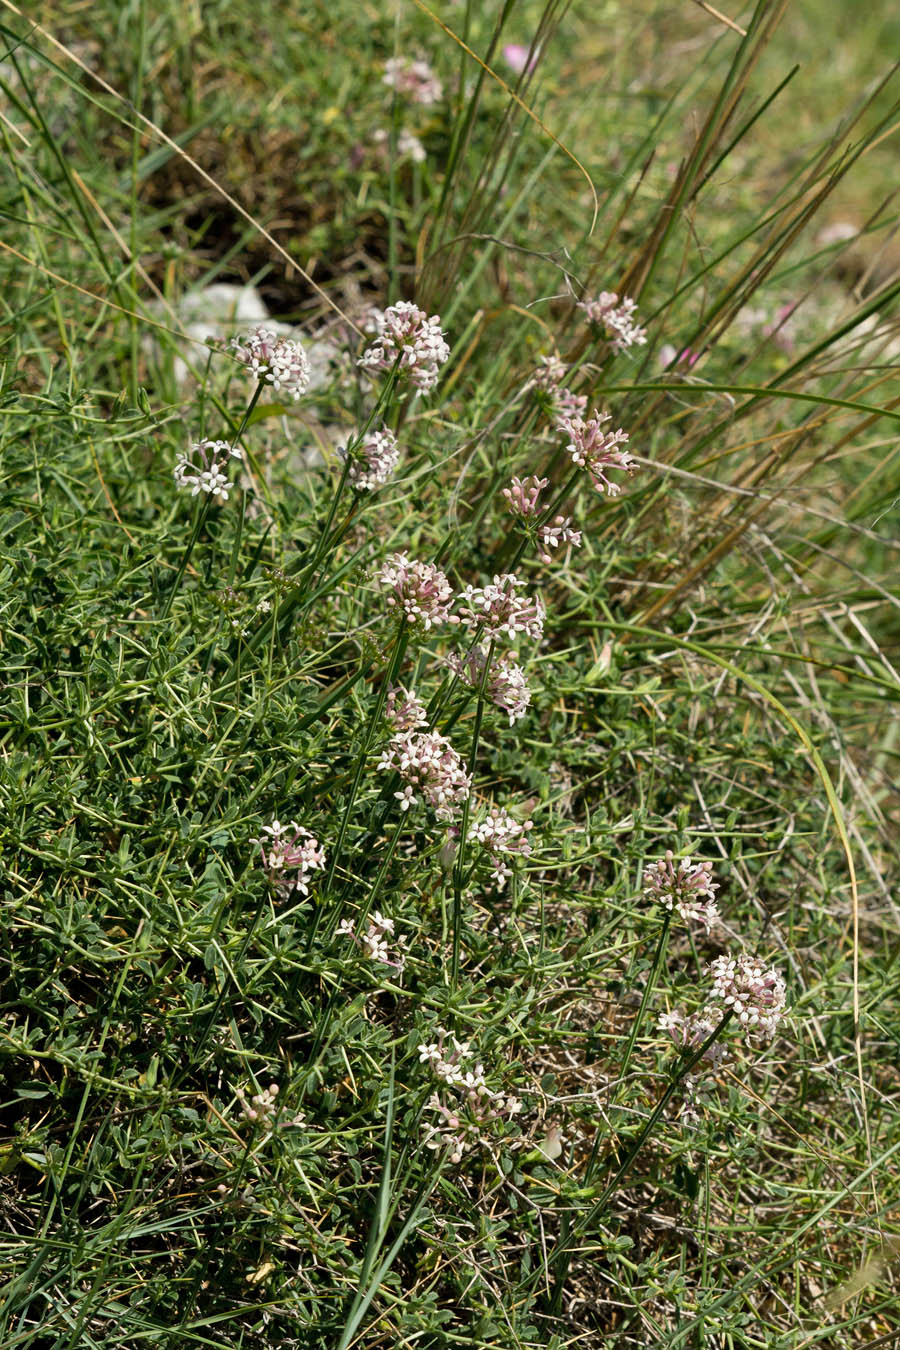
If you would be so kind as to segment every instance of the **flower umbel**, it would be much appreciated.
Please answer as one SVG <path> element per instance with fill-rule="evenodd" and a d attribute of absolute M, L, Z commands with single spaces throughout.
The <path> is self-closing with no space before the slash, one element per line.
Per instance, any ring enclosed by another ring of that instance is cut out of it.
<path fill-rule="evenodd" d="M 628 297 L 622 297 L 621 302 L 617 293 L 602 291 L 597 298 L 578 302 L 578 307 L 584 311 L 589 321 L 601 328 L 609 340 L 614 351 L 621 352 L 634 345 L 641 345 L 647 342 L 647 331 L 635 322 L 636 301 Z"/>
<path fill-rule="evenodd" d="M 406 553 L 394 553 L 386 558 L 376 577 L 378 584 L 391 592 L 386 598 L 387 606 L 400 610 L 409 623 L 421 623 L 426 630 L 439 623 L 457 621 L 449 614 L 449 606 L 452 602 L 453 592 L 446 575 L 434 565 L 410 559 Z"/>
<path fill-rule="evenodd" d="M 304 897 L 308 895 L 311 875 L 314 871 L 325 869 L 325 855 L 322 847 L 310 832 L 293 821 L 285 825 L 274 819 L 270 825 L 263 827 L 262 838 L 250 841 L 260 845 L 263 865 L 280 896 L 287 897 L 296 891 Z"/>
<path fill-rule="evenodd" d="M 505 808 L 491 808 L 487 817 L 471 827 L 471 837 L 486 849 L 491 858 L 493 879 L 498 890 L 503 888 L 513 872 L 505 859 L 514 855 L 526 857 L 533 853 L 527 834 L 533 827 L 533 821 L 518 822 Z"/>
<path fill-rule="evenodd" d="M 342 920 L 336 930 L 338 935 L 349 937 L 360 949 L 366 958 L 392 968 L 398 973 L 402 972 L 405 961 L 405 954 L 402 949 L 407 939 L 401 937 L 397 939 L 397 950 L 392 952 L 388 944 L 388 938 L 393 938 L 395 929 L 394 920 L 383 916 L 378 910 L 369 917 L 364 931 L 348 920 Z"/>
<path fill-rule="evenodd" d="M 401 686 L 390 688 L 385 705 L 384 716 L 396 733 L 411 731 L 426 725 L 428 720 L 424 703 L 417 695 Z"/>
<path fill-rule="evenodd" d="M 429 1065 L 444 1091 L 453 1093 L 457 1099 L 449 1107 L 436 1092 L 428 1101 L 427 1108 L 437 1113 L 437 1123 L 428 1126 L 424 1142 L 429 1149 L 449 1149 L 450 1162 L 459 1162 L 466 1151 L 480 1141 L 485 1127 L 491 1122 L 505 1118 L 510 1119 L 522 1109 L 522 1103 L 516 1096 L 491 1090 L 486 1081 L 484 1066 L 479 1063 L 467 1067 L 472 1058 L 470 1043 L 457 1041 L 442 1028 L 436 1028 L 437 1041 L 419 1046 L 419 1062 Z"/>
<path fill-rule="evenodd" d="M 400 455 L 396 437 L 389 429 L 368 433 L 363 441 L 350 452 L 350 462 L 348 470 L 348 481 L 358 491 L 372 491 L 384 484 L 396 469 Z M 348 451 L 344 450 L 340 454 L 346 455 Z"/>
<path fill-rule="evenodd" d="M 510 726 L 524 716 L 531 701 L 531 694 L 524 671 L 512 658 L 509 653 L 503 652 L 493 660 L 487 678 L 485 691 L 490 701 L 508 714 Z M 474 647 L 462 658 L 452 652 L 447 658 L 447 664 L 462 682 L 471 688 L 481 690 L 490 644 L 479 644 Z"/>
<path fill-rule="evenodd" d="M 424 392 L 431 390 L 437 382 L 440 368 L 450 357 L 450 349 L 445 340 L 439 316 L 429 317 L 413 303 L 400 301 L 383 311 L 373 307 L 365 329 L 375 335 L 375 342 L 365 350 L 358 363 L 362 367 L 373 372 L 393 369 L 399 360 L 399 374 L 408 378 L 417 389 Z"/>
<path fill-rule="evenodd" d="M 582 532 L 571 528 L 571 517 L 564 517 L 560 515 L 555 517 L 553 521 L 541 527 L 538 531 L 538 539 L 543 551 L 539 553 L 540 560 L 546 564 L 553 562 L 551 550 L 557 550 L 562 546 L 580 547 L 582 543 Z"/>
<path fill-rule="evenodd" d="M 767 968 L 759 959 L 743 953 L 736 957 L 720 956 L 711 963 L 709 969 L 714 981 L 713 996 L 720 999 L 731 1008 L 746 1031 L 769 1038 L 773 1036 L 786 1012 L 786 991 L 784 979 L 774 968 Z"/>
<path fill-rule="evenodd" d="M 630 453 L 621 448 L 629 439 L 628 435 L 622 428 L 612 432 L 603 431 L 604 424 L 612 419 L 610 414 L 595 412 L 587 419 L 580 415 L 560 418 L 557 426 L 570 437 L 567 450 L 576 465 L 586 468 L 592 479 L 594 488 L 599 492 L 614 498 L 622 489 L 606 477 L 605 469 L 619 469 L 632 474 L 637 466 Z"/>
<path fill-rule="evenodd" d="M 719 922 L 719 914 L 714 897 L 719 885 L 711 879 L 712 863 L 708 861 L 695 864 L 690 857 L 676 860 L 670 849 L 663 859 L 649 865 L 645 873 L 644 895 L 647 900 L 662 904 L 670 913 L 674 907 L 685 921 L 698 923 L 708 930 Z"/>
<path fill-rule="evenodd" d="M 519 578 L 514 574 L 494 575 L 493 583 L 484 587 L 466 586 L 460 597 L 460 620 L 471 629 L 480 629 L 484 636 L 498 640 L 505 639 L 514 644 L 522 633 L 538 641 L 542 638 L 545 612 L 541 598 L 530 599 L 519 592 Z"/>
<path fill-rule="evenodd" d="M 250 372 L 257 380 L 270 384 L 274 390 L 290 395 L 295 401 L 299 400 L 309 384 L 311 375 L 309 359 L 299 342 L 285 337 L 263 327 L 259 327 L 244 337 L 232 339 L 231 346 L 236 359 L 247 367 Z"/>
<path fill-rule="evenodd" d="M 434 74 L 428 62 L 422 59 L 398 58 L 391 58 L 385 64 L 383 83 L 396 92 L 423 106 L 430 106 L 441 99 L 443 91 L 442 83 Z"/>
<path fill-rule="evenodd" d="M 539 514 L 539 494 L 549 485 L 549 480 L 532 475 L 523 479 L 513 477 L 508 487 L 502 489 L 502 494 L 506 499 L 510 513 L 523 518 L 530 518 Z"/>
<path fill-rule="evenodd" d="M 420 731 L 406 731 L 393 736 L 382 754 L 379 770 L 395 770 L 406 783 L 406 787 L 395 795 L 403 812 L 419 804 L 419 793 L 440 820 L 451 820 L 469 796 L 471 781 L 458 754 L 447 738 L 436 732 Z"/>
<path fill-rule="evenodd" d="M 230 488 L 226 472 L 229 458 L 242 458 L 242 451 L 226 441 L 203 439 L 193 445 L 190 452 L 180 455 L 173 471 L 176 484 L 179 488 L 190 488 L 192 497 L 202 492 L 220 501 L 227 501 Z"/>

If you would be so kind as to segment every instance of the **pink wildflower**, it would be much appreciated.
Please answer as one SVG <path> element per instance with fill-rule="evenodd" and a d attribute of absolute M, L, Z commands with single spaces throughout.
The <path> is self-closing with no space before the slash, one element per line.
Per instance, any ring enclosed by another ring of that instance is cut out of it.
<path fill-rule="evenodd" d="M 423 106 L 430 106 L 439 101 L 443 93 L 442 83 L 434 74 L 428 62 L 423 59 L 391 58 L 385 64 L 383 83 L 399 94 Z"/>
<path fill-rule="evenodd" d="M 621 352 L 632 346 L 647 343 L 647 331 L 635 322 L 636 301 L 628 297 L 623 297 L 620 302 L 618 294 L 611 292 L 602 292 L 596 299 L 578 302 L 578 308 L 582 309 L 591 323 L 602 329 L 615 352 Z"/>
<path fill-rule="evenodd" d="M 773 1036 L 786 1011 L 786 989 L 783 977 L 773 968 L 766 968 L 759 959 L 742 953 L 736 957 L 723 955 L 715 959 L 708 968 L 714 981 L 713 996 L 720 999 L 733 1010 L 738 1020 L 747 1032 L 768 1037 Z"/>
<path fill-rule="evenodd" d="M 395 795 L 403 812 L 420 803 L 419 793 L 440 820 L 451 820 L 469 795 L 472 780 L 463 767 L 459 756 L 447 738 L 435 732 L 411 730 L 394 735 L 382 755 L 379 770 L 396 770 L 407 786 Z"/>
<path fill-rule="evenodd" d="M 190 488 L 192 497 L 202 492 L 219 501 L 227 501 L 230 487 L 226 472 L 229 458 L 242 458 L 242 451 L 226 441 L 203 439 L 193 445 L 190 452 L 182 453 L 178 458 L 173 473 L 176 485 L 180 488 Z"/>
<path fill-rule="evenodd" d="M 663 859 L 648 866 L 645 878 L 644 895 L 649 901 L 659 903 L 670 912 L 675 908 L 686 922 L 697 922 L 708 930 L 719 922 L 719 914 L 714 898 L 718 885 L 711 879 L 712 863 L 708 861 L 694 865 L 690 856 L 676 861 L 670 849 Z"/>
<path fill-rule="evenodd" d="M 385 705 L 384 716 L 395 732 L 404 732 L 414 730 L 427 724 L 428 719 L 424 703 L 417 695 L 401 686 L 390 688 Z"/>
<path fill-rule="evenodd" d="M 558 429 L 565 430 L 569 419 L 583 416 L 587 408 L 588 400 L 586 395 L 577 394 L 566 388 L 559 388 L 553 393 L 554 413 L 554 420 Z"/>
<path fill-rule="evenodd" d="M 548 392 L 555 390 L 562 382 L 569 368 L 556 354 L 544 355 L 539 358 L 540 364 L 533 378 L 537 387 Z"/>
<path fill-rule="evenodd" d="M 539 555 L 541 561 L 548 565 L 554 560 L 550 550 L 556 550 L 563 546 L 580 547 L 582 543 L 582 532 L 571 528 L 571 517 L 564 517 L 560 515 L 554 518 L 553 522 L 539 528 L 538 537 L 543 550 Z"/>
<path fill-rule="evenodd" d="M 361 443 L 351 451 L 348 480 L 357 491 L 372 491 L 385 483 L 396 469 L 400 454 L 395 435 L 389 430 L 370 432 Z"/>
<path fill-rule="evenodd" d="M 372 309 L 366 324 L 367 331 L 376 335 L 376 341 L 365 350 L 358 363 L 363 368 L 373 372 L 393 369 L 399 360 L 399 373 L 408 377 L 416 388 L 424 392 L 431 390 L 437 382 L 440 368 L 450 357 L 450 349 L 445 340 L 439 316 L 427 317 L 423 311 L 410 302 L 400 301 L 386 310 Z"/>
<path fill-rule="evenodd" d="M 350 920 L 342 920 L 336 931 L 338 935 L 349 937 L 361 950 L 366 958 L 392 968 L 398 973 L 402 972 L 405 962 L 404 948 L 406 940 L 403 936 L 397 939 L 397 949 L 392 951 L 387 940 L 394 937 L 395 925 L 393 920 L 382 915 L 378 910 L 368 918 L 365 930 L 359 926 L 355 928 Z"/>
<path fill-rule="evenodd" d="M 550 480 L 532 475 L 524 479 L 513 477 L 508 488 L 502 489 L 502 494 L 507 500 L 509 512 L 523 518 L 536 516 L 539 512 L 538 502 L 541 491 L 548 486 Z"/>
<path fill-rule="evenodd" d="M 493 879 L 498 890 L 504 887 L 512 872 L 506 860 L 510 856 L 531 856 L 532 848 L 526 834 L 533 828 L 533 821 L 518 822 L 505 808 L 492 808 L 486 818 L 472 826 L 471 833 L 473 839 L 484 847 L 491 858 Z"/>
<path fill-rule="evenodd" d="M 697 1049 L 713 1032 L 720 1023 L 721 1019 L 706 1012 L 696 1012 L 687 1016 L 677 1009 L 659 1016 L 657 1026 L 669 1034 L 675 1045 L 681 1049 Z M 708 1062 L 715 1068 L 720 1064 L 727 1054 L 726 1048 L 721 1041 L 714 1041 L 705 1051 L 701 1062 Z"/>
<path fill-rule="evenodd" d="M 575 464 L 587 469 L 598 492 L 614 497 L 622 490 L 607 478 L 604 470 L 613 468 L 632 473 L 637 467 L 630 453 L 620 448 L 630 438 L 622 428 L 612 432 L 604 432 L 603 424 L 611 420 L 611 415 L 595 412 L 586 421 L 581 415 L 560 419 L 558 425 L 570 438 L 567 450 Z"/>
<path fill-rule="evenodd" d="M 523 633 L 537 641 L 542 637 L 545 612 L 540 598 L 529 599 L 519 592 L 519 580 L 515 574 L 494 575 L 493 584 L 483 587 L 467 586 L 461 594 L 460 619 L 468 628 L 480 630 L 491 639 L 504 639 L 514 644 Z"/>
<path fill-rule="evenodd" d="M 295 822 L 284 825 L 274 819 L 271 824 L 263 827 L 262 834 L 268 837 L 250 841 L 260 845 L 263 865 L 280 896 L 286 897 L 297 891 L 304 897 L 308 895 L 312 871 L 325 869 L 325 853 L 314 836 Z M 286 876 L 288 872 L 295 872 L 293 877 Z"/>
<path fill-rule="evenodd" d="M 297 402 L 309 384 L 311 375 L 309 359 L 300 343 L 280 335 L 263 327 L 259 327 L 244 337 L 231 339 L 231 345 L 236 359 L 247 367 L 251 374 L 258 380 L 269 384 L 277 391 L 285 391 Z"/>
<path fill-rule="evenodd" d="M 510 726 L 524 716 L 530 703 L 531 696 L 524 670 L 505 652 L 493 660 L 485 687 L 488 699 L 508 714 Z M 474 647 L 467 653 L 464 660 L 455 654 L 447 656 L 447 664 L 462 681 L 471 688 L 481 689 L 488 649 L 487 645 L 481 644 Z"/>
<path fill-rule="evenodd" d="M 454 593 L 445 574 L 432 564 L 411 560 L 405 552 L 389 555 L 382 565 L 376 579 L 381 586 L 392 590 L 386 599 L 387 606 L 400 610 L 410 623 L 421 623 L 426 630 L 439 623 L 458 621 L 448 612 Z"/>

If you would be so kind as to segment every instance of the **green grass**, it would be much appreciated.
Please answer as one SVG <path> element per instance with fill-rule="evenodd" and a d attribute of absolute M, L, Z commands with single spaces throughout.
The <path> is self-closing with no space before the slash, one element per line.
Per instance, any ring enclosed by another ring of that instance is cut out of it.
<path fill-rule="evenodd" d="M 898 115 L 896 79 L 880 89 L 893 20 L 795 4 L 774 31 L 775 3 L 729 15 L 751 34 L 744 40 L 698 6 L 442 5 L 439 25 L 420 7 L 307 6 L 270 22 L 245 4 L 151 5 L 39 5 L 36 30 L 5 4 L 0 92 L 3 348 L 0 400 L 0 564 L 2 568 L 0 1098 L 0 1344 L 37 1350 L 151 1346 L 282 1347 L 844 1347 L 880 1343 L 895 1330 L 898 1183 L 897 540 L 896 208 L 882 186 Z M 377 573 L 395 551 L 441 566 L 456 592 L 511 570 L 547 607 L 543 638 L 515 643 L 533 698 L 514 725 L 480 684 L 452 678 L 459 627 L 399 627 Z M 253 280 L 273 312 L 331 364 L 298 404 L 250 381 L 225 349 L 183 336 L 179 301 L 189 287 Z M 711 960 L 743 949 L 784 974 L 790 1013 L 771 1043 L 746 1040 L 725 1021 L 726 1061 L 700 1074 L 692 1112 L 682 1080 L 695 1067 L 656 1023 L 664 1011 L 709 1009 Z M 391 683 L 413 687 L 474 778 L 470 800 L 449 825 L 424 806 L 401 812 L 383 712 Z M 367 306 L 404 297 L 441 315 L 452 353 L 434 393 L 419 399 L 357 367 Z M 571 362 L 567 383 L 629 431 L 638 468 L 610 498 L 573 470 L 548 400 L 530 383 L 541 354 Z M 707 934 L 644 898 L 647 867 L 668 851 L 712 862 L 723 923 Z M 546 565 L 500 495 L 511 476 L 545 475 L 584 542 Z M 299 822 L 325 849 L 306 896 L 279 892 L 256 843 L 272 819 Z M 375 493 L 354 492 L 336 447 L 384 420 L 403 450 L 397 474 Z M 227 502 L 177 489 L 174 463 L 201 436 L 241 445 Z M 635 296 L 649 342 L 616 356 L 572 302 L 608 288 Z M 419 1050 L 466 1041 L 491 1093 L 522 1106 L 496 1115 L 442 1084 Z M 435 107 L 393 104 L 380 76 L 394 52 L 427 55 L 445 85 Z M 534 825 L 501 890 L 477 831 L 492 806 Z M 541 61 L 513 100 L 459 42 L 515 84 L 501 48 L 539 33 Z M 376 911 L 393 920 L 404 969 L 370 959 L 338 926 L 363 931 Z M 429 1147 L 436 1091 L 470 1123 L 465 1151 Z M 863 232 L 851 243 L 823 240 L 822 226 L 850 216 Z M 820 73 L 836 44 L 846 65 L 841 92 Z M 422 139 L 422 163 L 394 154 L 402 128 Z M 700 354 L 696 363 L 662 369 L 662 344 Z M 249 1100 L 275 1084 L 274 1108 L 251 1119 Z"/>

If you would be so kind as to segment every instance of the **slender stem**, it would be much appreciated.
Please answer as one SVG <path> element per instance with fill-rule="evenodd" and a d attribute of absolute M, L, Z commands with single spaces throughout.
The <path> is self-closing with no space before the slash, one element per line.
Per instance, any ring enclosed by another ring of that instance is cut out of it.
<path fill-rule="evenodd" d="M 597 1200 L 585 1216 L 573 1226 L 566 1238 L 558 1244 L 548 1257 L 548 1265 L 554 1265 L 555 1285 L 550 1308 L 558 1311 L 569 1264 L 571 1247 L 579 1234 L 585 1230 L 603 1210 L 625 1176 L 682 1082 L 696 1065 L 701 1061 L 709 1048 L 720 1036 L 734 1015 L 733 1010 L 729 1008 L 713 1031 L 692 1055 L 682 1059 L 660 1100 L 627 1152 L 623 1160 Z"/>
<path fill-rule="evenodd" d="M 645 985 L 640 1005 L 633 1021 L 611 1106 L 615 1107 L 628 1070 L 639 1030 L 647 1007 L 653 992 L 663 960 L 673 914 L 669 911 L 665 916 L 660 933 L 651 971 Z M 589 1185 L 592 1179 L 602 1133 L 598 1130 L 595 1136 L 590 1157 L 584 1174 L 584 1184 Z"/>
<path fill-rule="evenodd" d="M 164 621 L 167 617 L 188 565 L 194 548 L 207 517 L 210 507 L 211 498 L 207 496 L 202 503 L 196 517 L 190 539 L 185 550 L 175 577 L 170 588 L 159 620 Z"/>
<path fill-rule="evenodd" d="M 465 849 L 471 800 L 471 788 L 463 804 L 460 823 L 458 851 L 454 874 L 453 941 L 451 967 L 451 986 L 455 988 L 458 980 L 462 918 L 462 899 L 465 882 L 464 875 Z M 495 642 L 491 641 L 487 653 L 478 691 L 474 729 L 468 767 L 469 777 L 473 780 L 480 738 L 486 688 L 494 652 Z"/>

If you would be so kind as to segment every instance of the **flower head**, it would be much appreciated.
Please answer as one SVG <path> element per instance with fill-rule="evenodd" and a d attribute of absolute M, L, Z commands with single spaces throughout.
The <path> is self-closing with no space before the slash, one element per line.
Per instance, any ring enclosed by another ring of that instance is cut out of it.
<path fill-rule="evenodd" d="M 396 733 L 414 730 L 427 724 L 428 719 L 424 703 L 417 695 L 401 686 L 391 687 L 388 693 L 383 716 Z"/>
<path fill-rule="evenodd" d="M 324 870 L 325 856 L 323 848 L 310 832 L 293 821 L 285 825 L 274 819 L 270 825 L 263 827 L 262 835 L 266 837 L 250 841 L 260 845 L 263 865 L 279 894 L 286 897 L 296 891 L 304 897 L 308 895 L 311 875 L 315 870 Z"/>
<path fill-rule="evenodd" d="M 451 820 L 469 796 L 471 781 L 458 754 L 447 738 L 436 732 L 412 730 L 393 735 L 382 755 L 378 769 L 397 771 L 407 786 L 395 795 L 403 812 L 419 804 L 419 793 L 440 820 Z"/>
<path fill-rule="evenodd" d="M 400 454 L 396 438 L 390 430 L 372 431 L 350 453 L 350 464 L 348 470 L 348 480 L 357 491 L 372 491 L 384 484 L 394 472 L 399 461 Z M 346 455 L 346 449 L 339 453 Z"/>
<path fill-rule="evenodd" d="M 191 451 L 180 455 L 173 471 L 176 484 L 179 488 L 190 488 L 192 497 L 203 492 L 220 501 L 227 501 L 229 493 L 229 484 L 226 472 L 229 458 L 242 458 L 242 451 L 226 441 L 203 439 L 192 446 Z"/>
<path fill-rule="evenodd" d="M 611 292 L 601 292 L 597 298 L 579 302 L 577 307 L 584 311 L 589 321 L 601 329 L 609 340 L 614 351 L 621 352 L 632 346 L 647 343 L 647 331 L 635 322 L 636 301 L 628 297 L 622 297 L 621 303 L 618 294 Z"/>
<path fill-rule="evenodd" d="M 471 830 L 472 838 L 483 846 L 490 855 L 493 869 L 492 874 L 497 890 L 502 889 L 513 872 L 506 861 L 509 856 L 530 856 L 533 850 L 526 834 L 533 828 L 533 821 L 518 822 L 505 808 L 492 808 L 486 818 L 473 825 Z"/>
<path fill-rule="evenodd" d="M 440 367 L 449 359 L 450 353 L 438 316 L 429 317 L 412 302 L 400 301 L 384 310 L 373 308 L 366 323 L 366 330 L 375 335 L 375 342 L 365 350 L 358 363 L 362 368 L 372 371 L 391 370 L 398 364 L 399 373 L 408 378 L 417 389 L 427 392 L 437 384 Z"/>
<path fill-rule="evenodd" d="M 708 968 L 714 981 L 713 996 L 720 999 L 732 1009 L 741 1024 L 749 1033 L 772 1037 L 786 1012 L 786 991 L 784 979 L 774 968 L 766 968 L 759 959 L 743 953 L 735 957 L 723 955 L 715 959 Z"/>
<path fill-rule="evenodd" d="M 709 1038 L 722 1020 L 708 1012 L 697 1012 L 687 1015 L 678 1010 L 673 1010 L 659 1016 L 657 1024 L 658 1028 L 666 1032 L 680 1049 L 697 1049 Z M 707 1062 L 717 1067 L 726 1056 L 726 1048 L 721 1041 L 714 1041 L 704 1052 L 701 1062 Z"/>
<path fill-rule="evenodd" d="M 442 83 L 434 74 L 428 62 L 422 59 L 398 58 L 391 58 L 385 64 L 383 83 L 396 92 L 423 106 L 430 106 L 439 101 L 443 93 Z"/>
<path fill-rule="evenodd" d="M 711 879 L 712 863 L 708 861 L 696 864 L 689 857 L 677 860 L 670 849 L 663 859 L 649 865 L 645 876 L 644 895 L 649 901 L 659 903 L 670 912 L 675 908 L 686 922 L 696 922 L 709 929 L 719 922 L 719 914 L 714 897 L 719 885 Z"/>
<path fill-rule="evenodd" d="M 394 937 L 395 925 L 394 920 L 384 916 L 376 910 L 367 920 L 365 929 L 360 925 L 356 927 L 348 920 L 344 920 L 338 925 L 337 934 L 351 938 L 361 950 L 367 959 L 383 964 L 392 968 L 398 973 L 402 972 L 405 962 L 405 938 L 401 937 L 397 939 L 397 951 L 391 951 L 388 939 Z"/>
<path fill-rule="evenodd" d="M 378 584 L 391 592 L 386 599 L 387 606 L 400 610 L 410 623 L 421 623 L 426 630 L 439 623 L 455 621 L 448 611 L 453 598 L 453 591 L 445 574 L 432 564 L 409 559 L 407 553 L 394 553 L 386 558 L 376 577 Z"/>
<path fill-rule="evenodd" d="M 549 565 L 553 560 L 551 550 L 556 550 L 563 546 L 580 547 L 582 543 L 582 532 L 571 527 L 571 517 L 564 517 L 560 515 L 555 517 L 553 521 L 539 528 L 538 535 L 539 541 L 543 551 L 539 555 L 542 562 Z"/>
<path fill-rule="evenodd" d="M 285 337 L 263 327 L 259 327 L 244 337 L 232 339 L 231 346 L 237 360 L 246 366 L 257 380 L 270 384 L 274 390 L 288 394 L 297 402 L 309 384 L 311 375 L 309 359 L 299 342 Z"/>
<path fill-rule="evenodd" d="M 552 354 L 539 357 L 539 366 L 533 377 L 536 386 L 544 391 L 551 392 L 557 389 L 564 379 L 569 368 L 556 354 Z"/>
<path fill-rule="evenodd" d="M 538 641 L 542 638 L 545 611 L 541 598 L 529 599 L 520 592 L 518 578 L 514 573 L 494 576 L 493 583 L 484 587 L 466 586 L 460 597 L 460 619 L 468 628 L 479 630 L 488 638 L 515 643 L 522 633 Z"/>
<path fill-rule="evenodd" d="M 524 671 L 506 651 L 493 659 L 484 689 L 490 701 L 507 713 L 511 725 L 524 716 L 531 701 L 531 694 Z M 462 658 L 452 652 L 446 659 L 447 664 L 462 681 L 471 688 L 481 689 L 490 644 L 477 644 Z"/>
<path fill-rule="evenodd" d="M 628 473 L 634 472 L 637 466 L 630 453 L 621 448 L 629 439 L 628 435 L 622 428 L 612 432 L 603 431 L 604 424 L 611 420 L 611 415 L 595 412 L 587 419 L 580 415 L 558 419 L 558 425 L 570 438 L 567 449 L 574 463 L 587 469 L 596 490 L 611 497 L 617 496 L 621 488 L 606 477 L 605 469 L 621 469 Z"/>
<path fill-rule="evenodd" d="M 539 513 L 539 494 L 549 485 L 549 480 L 532 475 L 523 479 L 513 477 L 508 487 L 502 489 L 502 495 L 506 498 L 509 512 L 523 518 L 535 517 Z"/>

